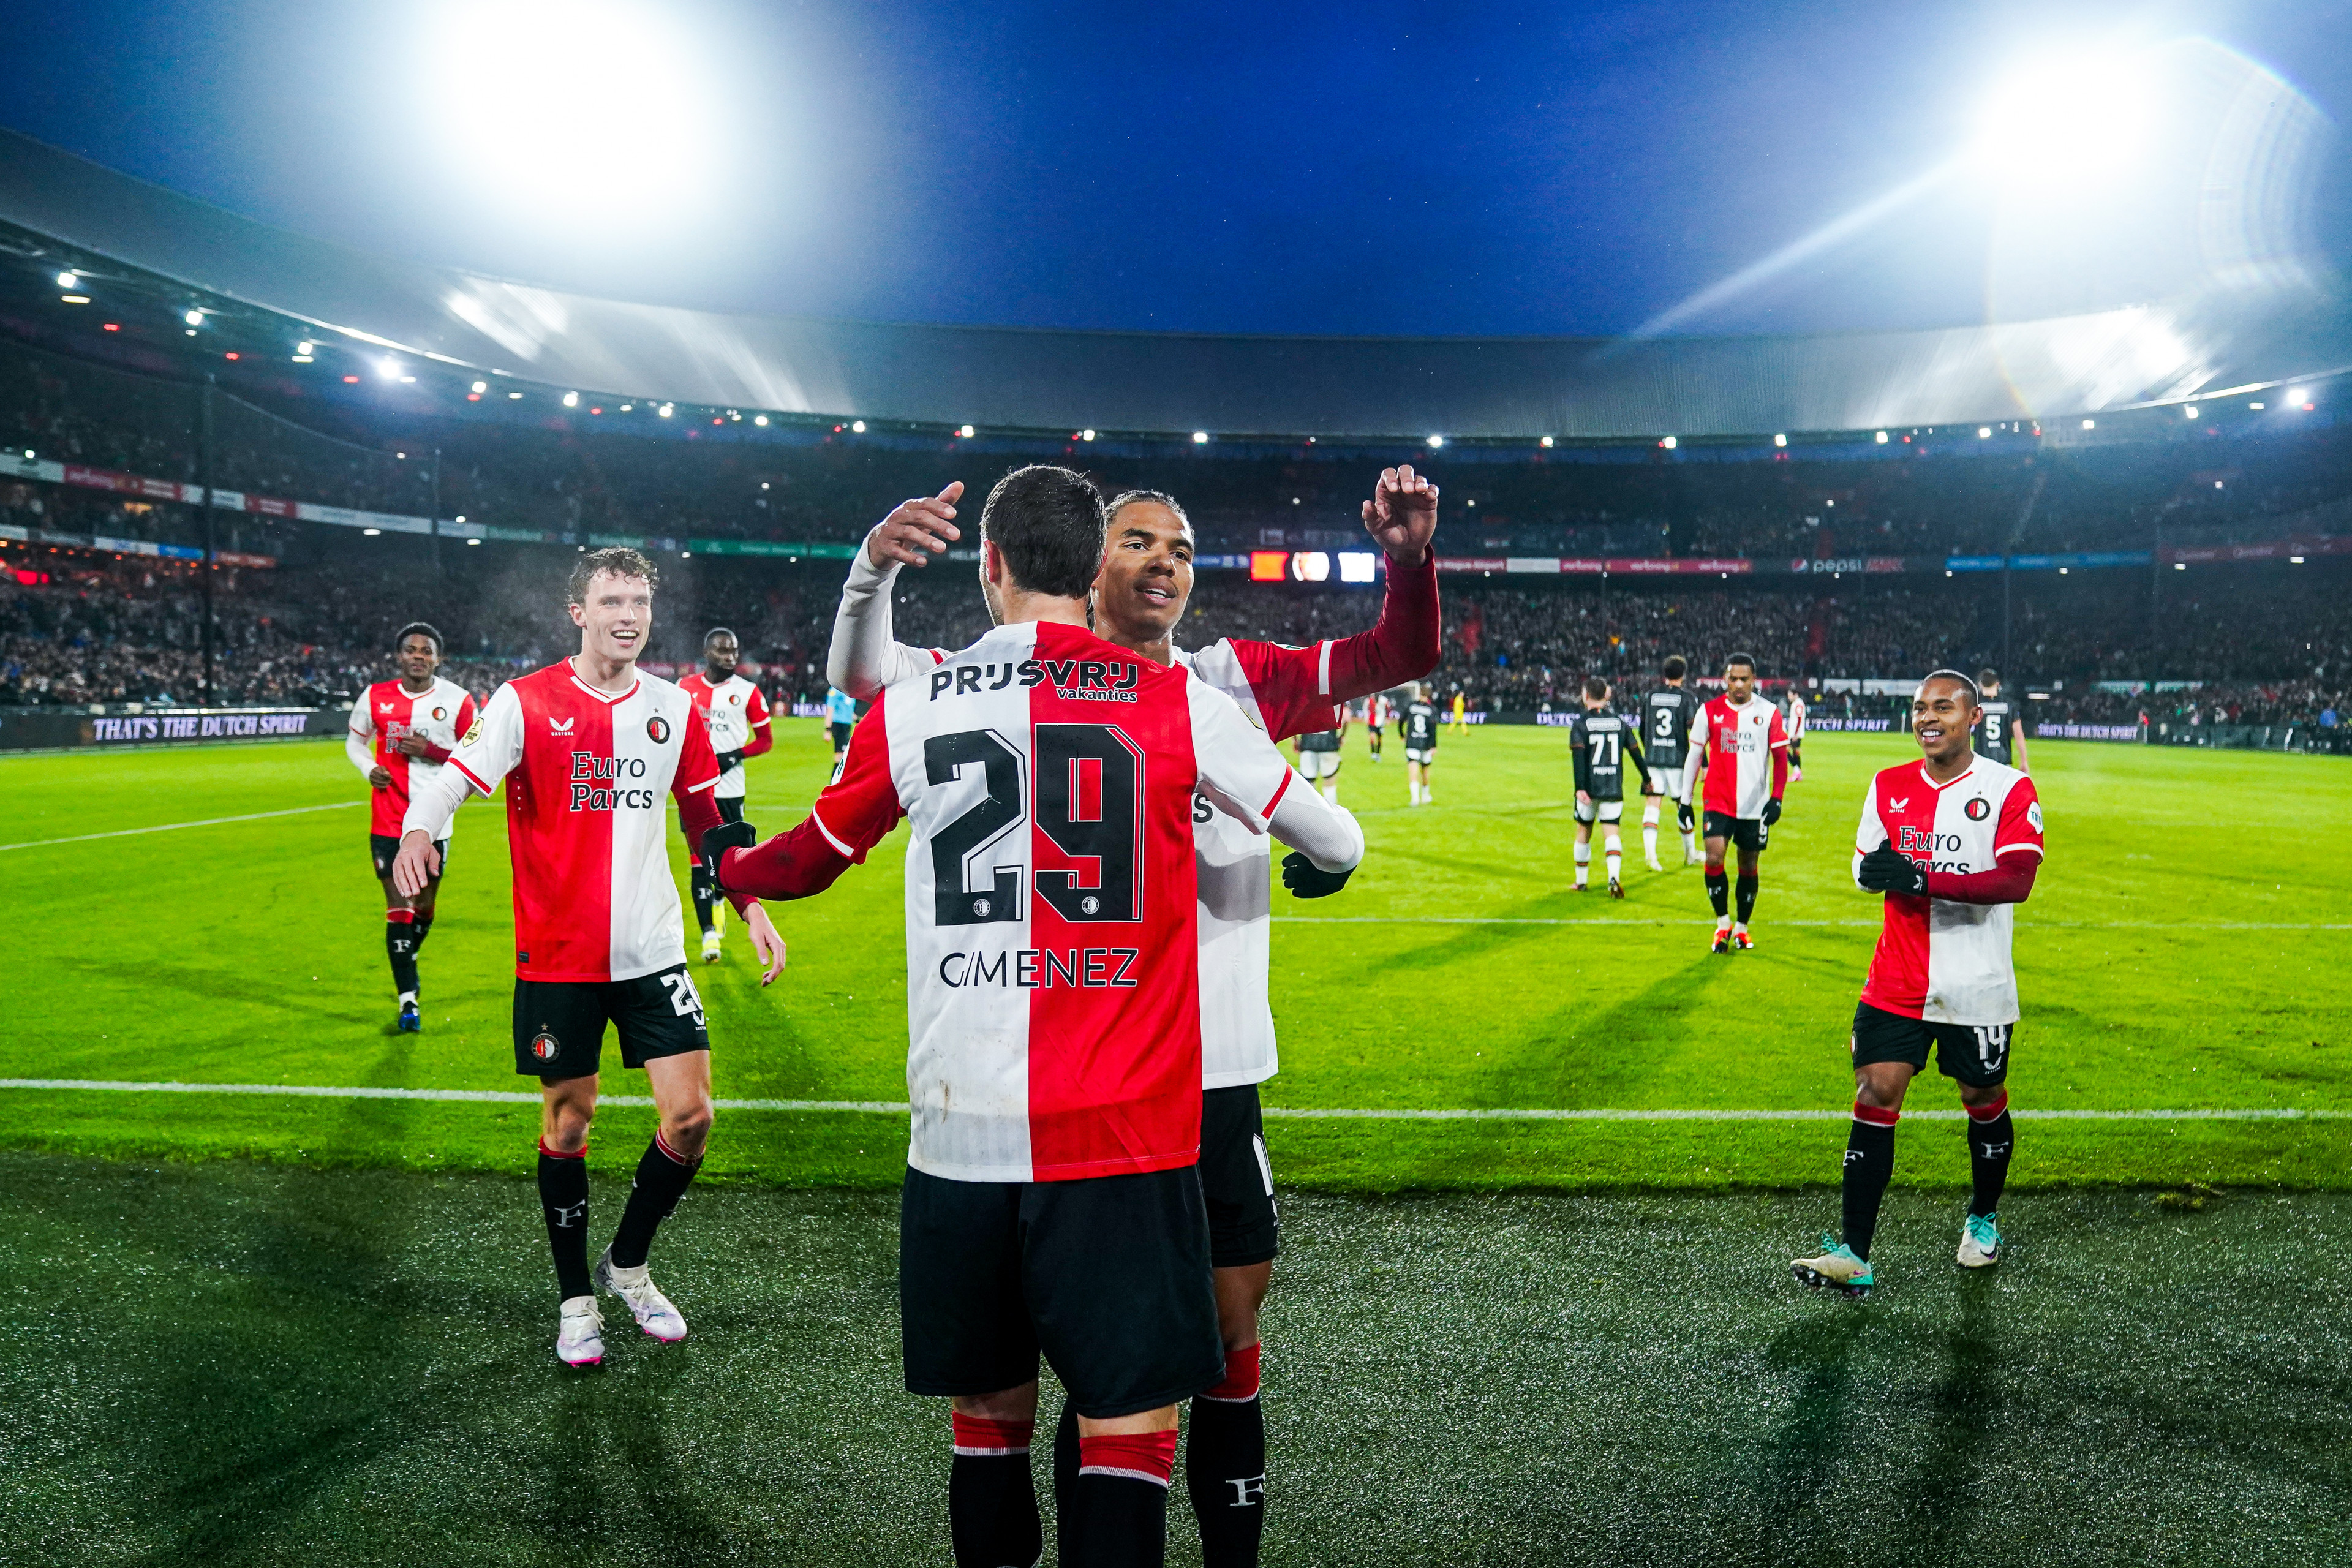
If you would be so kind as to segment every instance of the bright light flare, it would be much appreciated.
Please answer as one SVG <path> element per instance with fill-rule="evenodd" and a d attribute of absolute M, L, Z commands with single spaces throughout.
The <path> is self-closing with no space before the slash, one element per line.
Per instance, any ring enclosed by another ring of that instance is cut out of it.
<path fill-rule="evenodd" d="M 501 205 L 527 208 L 543 220 L 581 225 L 681 217 L 715 193 L 724 172 L 711 152 L 727 142 L 716 109 L 725 99 L 708 59 L 673 9 L 628 0 L 466 0 L 441 5 L 426 40 L 437 102 L 432 114 L 454 166 L 474 179 Z"/>
<path fill-rule="evenodd" d="M 2142 150 L 2154 117 L 2157 74 L 2147 58 L 2138 51 L 2107 52 L 2087 47 L 2023 65 L 2002 80 L 1989 99 L 1970 150 L 1971 159 L 1990 174 L 2036 184 L 2071 184 L 2106 173 Z"/>

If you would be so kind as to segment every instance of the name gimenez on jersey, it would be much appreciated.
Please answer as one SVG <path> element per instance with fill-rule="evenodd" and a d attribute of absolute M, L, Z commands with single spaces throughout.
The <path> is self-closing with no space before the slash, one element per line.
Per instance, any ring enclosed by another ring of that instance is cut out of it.
<path fill-rule="evenodd" d="M 952 988 L 983 985 L 1014 988 L 1135 988 L 1139 981 L 1129 973 L 1140 954 L 1138 948 L 1091 948 L 1063 950 L 1025 948 L 994 952 L 954 952 L 943 955 L 938 967 L 940 979 Z"/>
<path fill-rule="evenodd" d="M 1024 689 L 1049 681 L 1063 697 L 1075 700 L 1133 702 L 1142 667 L 1134 663 L 1074 659 L 1039 659 L 1032 658 L 1014 662 L 942 666 L 930 673 L 929 700 L 1004 690 L 1016 679 Z"/>
<path fill-rule="evenodd" d="M 656 788 L 600 788 L 586 781 L 618 780 L 623 777 L 638 778 L 647 777 L 647 763 L 642 758 L 610 758 L 586 752 L 572 752 L 570 811 L 609 812 L 621 809 L 650 811 L 659 807 L 661 791 Z"/>

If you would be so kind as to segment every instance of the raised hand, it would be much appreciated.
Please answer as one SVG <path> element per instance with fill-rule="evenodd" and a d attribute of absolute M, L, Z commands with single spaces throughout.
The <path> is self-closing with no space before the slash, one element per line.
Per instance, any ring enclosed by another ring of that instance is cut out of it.
<path fill-rule="evenodd" d="M 934 498 L 911 498 L 899 505 L 869 532 L 865 544 L 869 560 L 877 568 L 885 568 L 895 563 L 922 566 L 961 536 L 953 523 L 955 504 L 965 489 L 961 481 L 951 481 Z"/>
<path fill-rule="evenodd" d="M 1406 465 L 1382 470 L 1371 499 L 1361 505 L 1364 526 L 1393 563 L 1417 566 L 1427 554 L 1437 521 L 1438 486 Z"/>

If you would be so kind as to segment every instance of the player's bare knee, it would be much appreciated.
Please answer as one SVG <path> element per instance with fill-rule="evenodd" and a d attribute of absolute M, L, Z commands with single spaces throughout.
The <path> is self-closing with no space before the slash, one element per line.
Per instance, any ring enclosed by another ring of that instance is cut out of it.
<path fill-rule="evenodd" d="M 714 1116 L 714 1108 L 709 1096 L 703 1096 L 684 1105 L 667 1108 L 661 1112 L 661 1130 L 664 1140 L 683 1154 L 698 1155 L 707 1142 Z"/>
<path fill-rule="evenodd" d="M 951 1407 L 959 1415 L 999 1421 L 1034 1421 L 1038 1401 L 1038 1384 L 1034 1380 L 1013 1388 L 979 1395 L 960 1395 L 951 1397 Z"/>
<path fill-rule="evenodd" d="M 1272 1261 L 1214 1268 L 1213 1277 L 1221 1338 L 1227 1352 L 1244 1349 L 1260 1341 L 1260 1313 L 1271 1283 Z"/>

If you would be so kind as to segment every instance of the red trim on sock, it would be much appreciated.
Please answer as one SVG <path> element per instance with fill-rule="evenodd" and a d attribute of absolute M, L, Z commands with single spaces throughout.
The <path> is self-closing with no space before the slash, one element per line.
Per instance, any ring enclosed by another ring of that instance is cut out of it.
<path fill-rule="evenodd" d="M 670 1146 L 656 1129 L 654 1138 L 654 1143 L 667 1159 L 683 1168 L 693 1169 L 699 1162 L 688 1158 Z"/>
<path fill-rule="evenodd" d="M 389 924 L 412 924 L 415 918 L 415 911 L 411 910 L 388 910 L 385 916 Z"/>
<path fill-rule="evenodd" d="M 1853 1109 L 1853 1121 L 1869 1125 L 1892 1128 L 1897 1124 L 1900 1115 L 1899 1110 L 1889 1109 L 1869 1106 L 1856 1100 Z"/>
<path fill-rule="evenodd" d="M 1028 1454 L 1034 1436 L 1034 1419 L 1001 1420 L 950 1412 L 953 1449 L 958 1456 L 985 1458 Z"/>
<path fill-rule="evenodd" d="M 1995 1101 L 1988 1106 L 1967 1105 L 1965 1109 L 1972 1121 L 1988 1122 L 1997 1120 L 2008 1110 L 2009 1098 L 2004 1088 Z"/>
<path fill-rule="evenodd" d="M 1244 1403 L 1257 1398 L 1261 1390 L 1261 1344 L 1255 1343 L 1243 1349 L 1227 1352 L 1223 1380 L 1199 1395 L 1217 1402 Z"/>
<path fill-rule="evenodd" d="M 578 1152 L 566 1152 L 551 1148 L 543 1138 L 539 1142 L 539 1151 L 541 1155 L 551 1158 L 585 1160 L 588 1148 L 584 1142 Z"/>
<path fill-rule="evenodd" d="M 1145 1480 L 1167 1488 L 1171 1483 L 1178 1440 L 1176 1428 L 1148 1434 L 1084 1436 L 1080 1437 L 1080 1475 L 1098 1474 Z"/>

